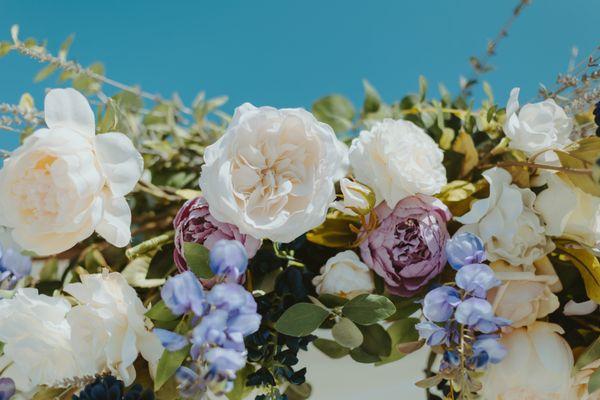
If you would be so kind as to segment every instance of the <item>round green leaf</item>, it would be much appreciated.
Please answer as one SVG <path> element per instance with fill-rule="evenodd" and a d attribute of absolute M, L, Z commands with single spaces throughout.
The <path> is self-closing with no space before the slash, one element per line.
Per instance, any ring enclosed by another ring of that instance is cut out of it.
<path fill-rule="evenodd" d="M 313 343 L 314 346 L 322 352 L 331 358 L 336 359 L 342 358 L 348 354 L 350 350 L 347 348 L 340 345 L 336 341 L 326 339 L 318 338 Z"/>
<path fill-rule="evenodd" d="M 363 341 L 363 336 L 360 330 L 350 319 L 346 318 L 342 318 L 332 327 L 332 334 L 334 338 L 339 344 L 343 346 L 351 349 L 357 347 L 361 345 Z"/>
<path fill-rule="evenodd" d="M 183 251 L 184 249 L 184 257 L 190 270 L 198 277 L 204 279 L 208 279 L 214 276 L 214 275 L 209 266 L 209 250 L 202 245 L 190 242 L 184 242 Z"/>
<path fill-rule="evenodd" d="M 319 327 L 329 315 L 329 311 L 319 306 L 309 303 L 297 303 L 285 311 L 275 324 L 275 329 L 279 332 L 291 336 L 298 337 L 307 336 Z"/>

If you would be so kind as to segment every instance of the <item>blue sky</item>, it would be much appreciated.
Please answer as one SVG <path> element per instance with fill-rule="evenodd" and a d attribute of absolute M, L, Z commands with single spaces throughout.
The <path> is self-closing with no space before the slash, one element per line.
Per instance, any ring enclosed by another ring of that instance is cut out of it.
<path fill-rule="evenodd" d="M 227 111 L 244 102 L 281 107 L 308 106 L 318 97 L 333 92 L 344 94 L 357 104 L 362 100 L 362 78 L 368 79 L 388 102 L 416 90 L 420 73 L 428 79 L 433 91 L 441 81 L 452 91 L 456 91 L 460 74 L 469 74 L 468 56 L 483 52 L 488 39 L 493 38 L 511 12 L 517 0 L 474 0 L 366 1 L 344 0 L 177 1 L 133 0 L 74 1 L 0 0 L 0 38 L 9 38 L 9 27 L 15 22 L 21 26 L 21 35 L 47 39 L 53 52 L 70 33 L 76 34 L 70 56 L 84 64 L 104 61 L 108 76 L 123 82 L 139 84 L 146 90 L 168 95 L 176 91 L 188 102 L 202 89 L 210 96 L 229 95 Z M 581 56 L 590 53 L 599 39 L 600 0 L 536 0 L 517 21 L 492 62 L 497 68 L 486 76 L 500 102 L 504 104 L 511 86 L 522 86 L 523 99 L 534 99 L 539 83 L 553 84 L 557 74 L 566 70 L 572 45 L 579 46 Z M 40 66 L 33 61 L 11 55 L 0 60 L 0 101 L 15 103 L 24 91 L 31 92 L 40 105 L 45 88 L 59 85 L 52 79 L 34 85 L 33 77 Z M 0 147 L 12 147 L 16 141 L 13 134 L 1 132 Z"/>

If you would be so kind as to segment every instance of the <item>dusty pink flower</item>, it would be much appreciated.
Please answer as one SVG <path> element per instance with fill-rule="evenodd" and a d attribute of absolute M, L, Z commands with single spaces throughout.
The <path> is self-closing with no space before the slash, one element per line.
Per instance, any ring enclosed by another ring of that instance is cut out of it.
<path fill-rule="evenodd" d="M 416 293 L 432 279 L 440 273 L 446 263 L 446 257 L 444 248 L 449 236 L 446 226 L 451 217 L 449 210 L 440 200 L 421 194 L 407 197 L 398 202 L 392 211 L 384 201 L 375 210 L 381 224 L 361 243 L 360 248 L 362 259 L 369 267 L 384 279 L 387 288 L 391 294 L 408 297 Z"/>
<path fill-rule="evenodd" d="M 178 212 L 174 220 L 175 240 L 174 260 L 179 270 L 187 270 L 187 264 L 183 254 L 183 242 L 191 242 L 201 244 L 210 249 L 212 248 L 215 243 L 222 239 L 240 241 L 244 246 L 250 259 L 255 255 L 261 244 L 260 240 L 245 234 L 241 234 L 236 226 L 218 221 L 210 214 L 208 205 L 206 201 L 203 197 L 199 197 L 187 201 Z"/>

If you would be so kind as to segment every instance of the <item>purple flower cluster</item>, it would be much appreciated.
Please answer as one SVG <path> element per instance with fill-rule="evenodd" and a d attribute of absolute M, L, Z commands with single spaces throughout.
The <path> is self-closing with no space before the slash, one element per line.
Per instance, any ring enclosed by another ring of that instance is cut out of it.
<path fill-rule="evenodd" d="M 425 320 L 416 325 L 421 339 L 425 339 L 429 346 L 443 346 L 445 351 L 442 369 L 456 367 L 459 361 L 457 346 L 466 345 L 471 349 L 466 363 L 468 367 L 475 369 L 485 368 L 488 363 L 499 363 L 506 354 L 506 350 L 498 341 L 498 336 L 492 334 L 509 325 L 510 321 L 495 316 L 492 305 L 486 300 L 487 291 L 501 284 L 490 267 L 480 262 L 486 259 L 480 239 L 471 234 L 460 234 L 451 239 L 446 246 L 447 257 L 452 266 L 457 270 L 455 282 L 457 286 L 440 286 L 428 292 L 424 299 L 422 308 Z M 460 334 L 466 330 L 468 335 Z"/>
<path fill-rule="evenodd" d="M 0 245 L 0 289 L 7 290 L 13 289 L 19 280 L 31 274 L 32 263 L 31 258 L 23 255 L 13 248 L 9 247 L 3 248 Z"/>
<path fill-rule="evenodd" d="M 221 282 L 212 287 L 209 291 L 205 291 L 197 277 L 189 270 L 168 279 L 160 293 L 166 306 L 176 315 L 189 315 L 190 324 L 186 329 L 176 332 L 160 329 L 154 330 L 167 351 L 177 351 L 189 346 L 192 364 L 180 367 L 176 375 L 181 393 L 187 397 L 197 397 L 209 389 L 216 394 L 228 392 L 232 388 L 236 372 L 246 364 L 246 353 L 244 337 L 258 330 L 262 318 L 257 312 L 257 305 L 252 295 L 242 286 L 227 279 L 231 278 L 235 281 L 239 275 L 245 271 L 247 259 L 243 246 L 235 245 L 228 241 L 217 242 L 210 254 L 211 268 Z M 239 255 L 242 248 L 243 256 Z"/>
<path fill-rule="evenodd" d="M 16 390 L 14 381 L 12 379 L 8 378 L 0 378 L 0 400 L 7 400 L 11 399 L 14 395 Z"/>
<path fill-rule="evenodd" d="M 245 249 L 249 258 L 251 258 L 255 255 L 261 244 L 260 240 L 248 235 L 242 234 L 236 226 L 216 220 L 210 213 L 208 204 L 203 197 L 199 197 L 187 201 L 178 212 L 173 223 L 175 231 L 175 240 L 174 260 L 180 272 L 188 269 L 183 250 L 183 246 L 184 242 L 190 242 L 200 244 L 211 250 L 216 243 L 222 240 L 234 240 L 239 242 Z"/>

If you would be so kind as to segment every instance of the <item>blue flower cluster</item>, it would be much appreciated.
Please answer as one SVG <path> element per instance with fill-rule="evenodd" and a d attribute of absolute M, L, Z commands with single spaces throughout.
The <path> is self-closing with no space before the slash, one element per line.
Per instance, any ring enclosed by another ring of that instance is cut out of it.
<path fill-rule="evenodd" d="M 447 258 L 451 266 L 456 270 L 455 286 L 443 286 L 435 288 L 426 294 L 422 307 L 425 320 L 416 325 L 421 339 L 425 339 L 429 346 L 441 346 L 445 349 L 442 369 L 457 367 L 460 361 L 458 346 L 465 346 L 469 348 L 466 366 L 475 369 L 485 368 L 487 364 L 500 362 L 506 354 L 506 350 L 498 341 L 498 336 L 493 334 L 502 327 L 509 325 L 510 321 L 495 316 L 492 305 L 486 300 L 488 290 L 501 284 L 490 267 L 481 263 L 486 260 L 483 243 L 477 236 L 469 233 L 460 233 L 447 242 L 446 249 Z M 465 353 L 464 348 L 460 352 Z"/>
<path fill-rule="evenodd" d="M 190 345 L 190 355 L 193 361 L 190 365 L 180 367 L 176 374 L 181 394 L 186 397 L 199 397 L 209 389 L 217 395 L 231 391 L 237 371 L 244 367 L 246 360 L 244 337 L 257 331 L 260 325 L 261 317 L 257 312 L 257 305 L 252 295 L 242 286 L 236 283 L 245 272 L 248 260 L 244 247 L 239 242 L 222 240 L 215 245 L 210 253 L 210 268 L 215 273 L 218 283 L 206 292 L 197 277 L 191 272 L 187 271 L 168 279 L 161 291 L 162 298 L 167 307 L 176 315 L 189 315 L 190 326 L 188 332 L 173 332 L 161 329 L 154 329 L 167 351 L 178 351 Z"/>
<path fill-rule="evenodd" d="M 7 400 L 11 399 L 14 395 L 16 390 L 15 388 L 15 384 L 13 380 L 9 378 L 0 378 L 0 400 Z"/>
<path fill-rule="evenodd" d="M 13 289 L 19 280 L 29 275 L 30 275 L 32 266 L 31 258 L 23 255 L 13 248 L 0 246 L 0 289 L 7 290 Z"/>

